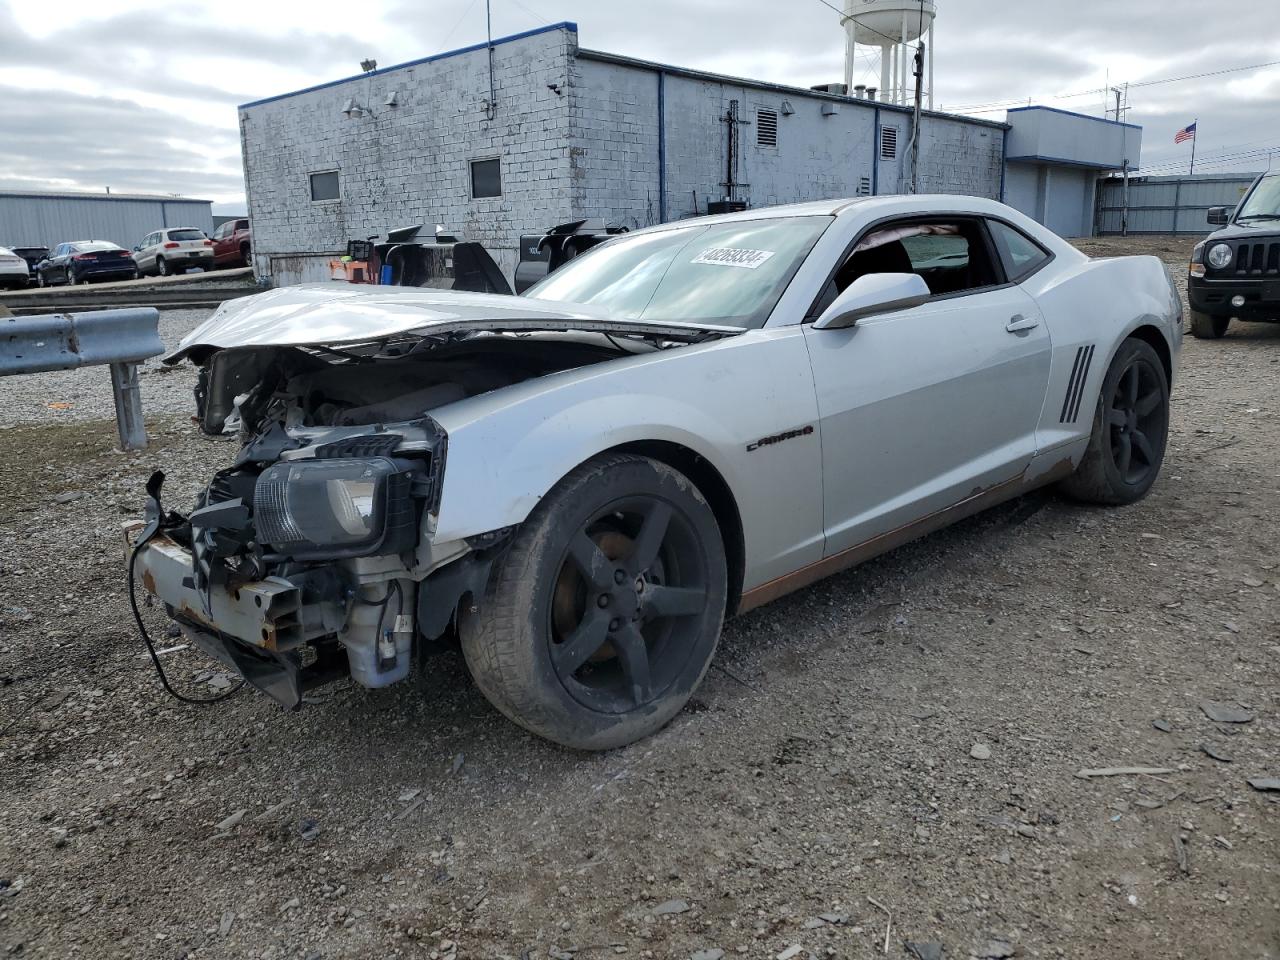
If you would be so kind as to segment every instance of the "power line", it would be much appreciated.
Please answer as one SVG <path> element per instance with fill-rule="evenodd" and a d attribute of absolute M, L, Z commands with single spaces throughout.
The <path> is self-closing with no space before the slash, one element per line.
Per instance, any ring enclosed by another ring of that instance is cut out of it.
<path fill-rule="evenodd" d="M 1129 82 L 1129 88 L 1144 87 L 1204 78 L 1280 65 L 1280 60 L 1245 65 L 1181 76 Z M 951 112 L 968 112 L 973 113 L 996 112 L 1004 107 L 1024 103 L 1025 97 L 996 101 L 990 101 L 966 105 L 948 106 L 941 109 Z M 1058 100 L 1097 95 L 1104 87 L 1097 87 L 1072 93 L 1057 94 L 1043 99 Z"/>

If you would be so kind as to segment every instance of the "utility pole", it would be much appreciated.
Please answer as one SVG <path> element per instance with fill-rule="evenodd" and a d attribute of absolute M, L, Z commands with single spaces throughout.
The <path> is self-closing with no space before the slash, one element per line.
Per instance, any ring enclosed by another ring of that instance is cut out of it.
<path fill-rule="evenodd" d="M 918 163 L 919 153 L 921 115 L 922 109 L 922 90 L 925 56 L 925 43 L 921 37 L 918 44 L 914 60 L 914 74 L 915 80 L 913 129 L 911 159 L 911 194 L 919 193 Z"/>

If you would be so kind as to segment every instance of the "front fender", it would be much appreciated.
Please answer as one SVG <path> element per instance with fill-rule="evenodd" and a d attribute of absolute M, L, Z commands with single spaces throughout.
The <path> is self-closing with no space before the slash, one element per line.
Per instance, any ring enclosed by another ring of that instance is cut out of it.
<path fill-rule="evenodd" d="M 435 538 L 441 541 L 459 539 L 523 522 L 543 496 L 570 470 L 599 453 L 631 442 L 659 440 L 677 443 L 696 452 L 718 469 L 732 490 L 736 486 L 732 467 L 723 463 L 716 450 L 731 444 L 729 432 L 700 409 L 668 396 L 648 393 L 593 397 L 557 394 L 517 404 L 449 435 L 449 448 Z"/>
<path fill-rule="evenodd" d="M 678 444 L 698 454 L 719 472 L 735 499 L 742 520 L 747 587 L 822 557 L 821 449 L 812 372 L 800 326 L 754 331 L 721 341 L 671 349 L 554 374 L 433 410 L 432 415 L 449 436 L 441 499 L 433 536 L 435 542 L 454 541 L 521 523 L 555 484 L 581 463 L 606 450 L 645 440 Z M 759 446 L 758 440 L 781 435 L 788 441 Z"/>

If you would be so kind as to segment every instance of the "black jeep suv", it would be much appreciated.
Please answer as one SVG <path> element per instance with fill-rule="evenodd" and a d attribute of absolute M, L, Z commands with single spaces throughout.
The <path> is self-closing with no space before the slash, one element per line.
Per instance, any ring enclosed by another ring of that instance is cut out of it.
<path fill-rule="evenodd" d="M 1223 337 L 1231 319 L 1280 322 L 1280 173 L 1265 173 L 1258 177 L 1232 215 L 1226 207 L 1213 207 L 1208 210 L 1208 223 L 1223 226 L 1194 247 L 1189 270 L 1188 287 L 1192 333 L 1196 338 L 1209 339 Z"/>

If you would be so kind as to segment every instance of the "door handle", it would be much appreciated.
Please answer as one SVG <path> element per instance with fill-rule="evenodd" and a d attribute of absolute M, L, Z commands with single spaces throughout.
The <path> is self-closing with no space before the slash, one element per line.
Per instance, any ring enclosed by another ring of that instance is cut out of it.
<path fill-rule="evenodd" d="M 1020 314 L 1015 314 L 1005 326 L 1006 332 L 1015 333 L 1033 329 L 1039 325 L 1039 319 L 1034 317 L 1028 318 Z"/>

